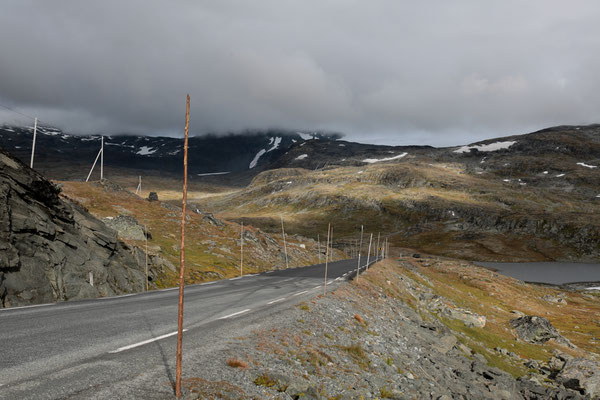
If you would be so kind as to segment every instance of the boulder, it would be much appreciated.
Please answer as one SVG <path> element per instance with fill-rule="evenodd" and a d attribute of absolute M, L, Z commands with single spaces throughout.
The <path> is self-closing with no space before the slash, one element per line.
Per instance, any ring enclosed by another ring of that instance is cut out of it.
<path fill-rule="evenodd" d="M 517 335 L 520 339 L 530 343 L 534 343 L 538 344 L 547 342 L 548 340 L 553 339 L 560 343 L 572 346 L 568 340 L 559 334 L 559 333 L 550 323 L 546 318 L 535 316 L 525 316 L 510 320 L 511 327 L 515 329 Z"/>
<path fill-rule="evenodd" d="M 158 194 L 155 192 L 150 192 L 148 196 L 147 200 L 151 202 L 155 201 L 159 201 Z"/>
<path fill-rule="evenodd" d="M 593 399 L 600 399 L 600 365 L 598 362 L 581 358 L 575 358 L 567 361 L 564 367 L 556 377 L 557 382 L 561 383 L 565 387 L 578 391 L 588 396 Z"/>

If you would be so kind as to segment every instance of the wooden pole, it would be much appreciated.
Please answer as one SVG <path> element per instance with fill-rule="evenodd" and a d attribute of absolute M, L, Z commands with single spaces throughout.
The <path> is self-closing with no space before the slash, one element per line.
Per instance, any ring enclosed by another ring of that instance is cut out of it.
<path fill-rule="evenodd" d="M 148 240 L 147 227 L 148 226 L 144 225 L 145 239 L 145 265 L 146 285 L 146 290 L 147 292 L 149 288 L 148 285 Z"/>
<path fill-rule="evenodd" d="M 101 182 L 104 178 L 103 177 L 103 153 L 104 139 L 102 135 L 101 140 L 101 159 L 100 174 L 100 178 Z"/>
<path fill-rule="evenodd" d="M 286 269 L 289 268 L 288 261 L 287 249 L 286 244 L 284 226 L 282 216 L 280 216 L 282 228 L 282 232 L 284 247 L 285 256 L 286 264 Z"/>
<path fill-rule="evenodd" d="M 184 144 L 184 173 L 182 210 L 181 231 L 180 261 L 179 288 L 178 321 L 177 350 L 176 379 L 176 395 L 179 399 L 182 395 L 181 389 L 182 367 L 182 345 L 183 323 L 184 289 L 185 284 L 184 279 L 185 243 L 185 225 L 187 194 L 187 175 L 188 153 L 189 109 L 190 111 L 190 97 L 188 93 L 187 97 L 186 108 L 185 135 Z"/>
<path fill-rule="evenodd" d="M 320 238 L 318 233 L 318 251 L 319 265 L 321 262 L 321 257 L 320 242 Z"/>
<path fill-rule="evenodd" d="M 34 161 L 35 147 L 36 143 L 37 125 L 37 116 L 34 121 L 33 141 L 32 148 L 30 164 L 30 168 L 33 169 Z"/>
<path fill-rule="evenodd" d="M 368 250 L 368 254 L 366 267 L 368 270 L 369 266 L 370 256 L 371 246 L 373 235 L 371 232 L 369 246 Z"/>
<path fill-rule="evenodd" d="M 88 175 L 86 179 L 86 182 L 88 182 L 91 175 L 100 156 L 102 152 L 102 149 L 101 149 L 98 154 L 96 158 Z"/>
<path fill-rule="evenodd" d="M 358 251 L 358 259 L 357 274 L 356 278 L 358 283 L 358 281 L 360 272 L 360 265 L 361 253 L 363 234 L 363 224 L 362 226 L 361 224 L 360 246 L 359 244 Z"/>
<path fill-rule="evenodd" d="M 380 242 L 380 232 L 378 232 L 377 244 L 376 249 L 374 252 L 376 256 L 376 260 L 377 260 L 380 254 L 380 250 L 379 246 Z"/>
<path fill-rule="evenodd" d="M 242 221 L 241 226 L 241 232 L 240 236 L 241 240 L 241 246 L 240 250 L 241 254 L 240 265 L 240 276 L 243 276 L 243 236 L 244 226 Z"/>
<path fill-rule="evenodd" d="M 328 226 L 328 233 L 327 237 L 326 254 L 325 270 L 324 287 L 324 295 L 326 295 L 327 287 L 327 272 L 328 266 L 329 250 L 330 232 L 331 228 L 329 223 Z"/>

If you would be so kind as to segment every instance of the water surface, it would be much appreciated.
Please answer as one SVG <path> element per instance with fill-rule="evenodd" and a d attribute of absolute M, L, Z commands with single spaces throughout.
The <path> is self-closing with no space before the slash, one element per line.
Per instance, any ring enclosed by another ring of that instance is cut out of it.
<path fill-rule="evenodd" d="M 490 262 L 476 262 L 476 264 L 485 267 L 495 269 L 499 273 L 510 276 L 523 281 L 530 282 L 552 284 L 558 285 L 563 284 L 581 282 L 600 282 L 600 264 L 588 263 L 560 262 L 536 262 L 514 263 Z"/>

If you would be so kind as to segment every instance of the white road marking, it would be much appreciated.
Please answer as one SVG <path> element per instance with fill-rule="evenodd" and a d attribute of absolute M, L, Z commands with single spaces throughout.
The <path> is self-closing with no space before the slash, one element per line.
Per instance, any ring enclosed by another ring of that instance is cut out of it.
<path fill-rule="evenodd" d="M 304 290 L 306 291 L 299 292 L 293 295 L 293 296 L 297 296 L 308 292 L 308 290 Z"/>
<path fill-rule="evenodd" d="M 273 271 L 268 271 L 265 273 L 269 274 L 275 272 Z"/>
<path fill-rule="evenodd" d="M 333 283 L 335 281 L 332 280 L 328 282 L 329 285 Z"/>
<path fill-rule="evenodd" d="M 231 281 L 241 279 L 242 277 L 241 276 L 239 277 L 227 279 Z"/>
<path fill-rule="evenodd" d="M 225 319 L 231 317 L 247 312 L 251 310 L 252 309 L 246 309 L 244 310 L 227 315 L 219 318 L 217 319 Z"/>
<path fill-rule="evenodd" d="M 289 278 L 281 281 L 282 282 L 286 282 L 291 280 L 295 278 Z"/>
<path fill-rule="evenodd" d="M 219 281 L 213 281 L 209 282 L 201 283 L 200 286 L 209 285 L 217 283 Z"/>
<path fill-rule="evenodd" d="M 334 281 L 337 281 L 341 279 L 339 276 L 337 279 L 336 277 Z"/>
<path fill-rule="evenodd" d="M 31 308 L 38 307 L 42 307 L 54 305 L 57 303 L 49 303 L 47 304 L 41 304 L 25 306 L 13 307 L 0 309 L 0 311 L 8 311 L 13 310 Z"/>
<path fill-rule="evenodd" d="M 284 300 L 287 298 L 283 297 L 285 298 L 280 298 L 269 302 L 267 303 L 268 305 L 273 304 Z"/>
<path fill-rule="evenodd" d="M 140 342 L 130 345 L 119 348 L 116 350 L 111 351 L 108 353 L 116 353 L 131 349 L 137 347 L 156 341 L 172 336 L 177 335 L 177 331 L 167 334 L 154 338 Z M 187 331 L 187 329 L 183 329 L 183 332 Z"/>
<path fill-rule="evenodd" d="M 317 286 L 312 289 L 316 289 L 321 288 L 321 285 Z"/>
<path fill-rule="evenodd" d="M 251 277 L 259 275 L 257 274 L 246 274 L 248 275 L 244 275 L 244 277 Z"/>

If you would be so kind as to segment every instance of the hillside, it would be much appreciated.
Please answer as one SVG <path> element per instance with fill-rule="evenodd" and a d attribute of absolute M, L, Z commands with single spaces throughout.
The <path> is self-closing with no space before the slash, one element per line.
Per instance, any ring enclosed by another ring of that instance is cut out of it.
<path fill-rule="evenodd" d="M 577 127 L 558 127 L 528 134 L 495 139 L 460 147 L 437 149 L 421 147 L 369 151 L 367 146 L 315 141 L 294 147 L 277 162 L 282 168 L 261 172 L 247 187 L 199 199 L 201 207 L 220 214 L 223 218 L 241 220 L 269 229 L 276 227 L 274 215 L 285 214 L 293 230 L 306 235 L 316 231 L 325 231 L 328 222 L 335 224 L 338 234 L 350 239 L 356 239 L 362 223 L 368 231 L 381 231 L 392 236 L 395 246 L 413 248 L 430 253 L 476 260 L 597 260 L 600 255 L 600 222 L 597 212 L 600 182 L 600 125 Z M 313 158 L 319 165 L 323 158 L 329 159 L 328 165 L 314 170 Z"/>

